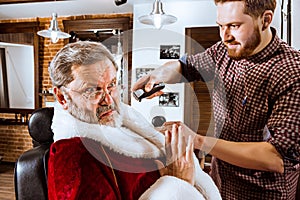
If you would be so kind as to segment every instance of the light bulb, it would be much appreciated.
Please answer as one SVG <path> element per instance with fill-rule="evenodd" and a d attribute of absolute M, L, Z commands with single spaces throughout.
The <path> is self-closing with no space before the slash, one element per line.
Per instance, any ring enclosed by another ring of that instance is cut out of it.
<path fill-rule="evenodd" d="M 55 43 L 59 40 L 58 36 L 58 32 L 56 31 L 51 31 L 51 35 L 50 39 L 51 37 L 51 42 L 54 43 Z"/>
<path fill-rule="evenodd" d="M 162 25 L 162 19 L 160 14 L 154 14 L 154 16 L 153 23 L 156 29 L 161 29 Z"/>

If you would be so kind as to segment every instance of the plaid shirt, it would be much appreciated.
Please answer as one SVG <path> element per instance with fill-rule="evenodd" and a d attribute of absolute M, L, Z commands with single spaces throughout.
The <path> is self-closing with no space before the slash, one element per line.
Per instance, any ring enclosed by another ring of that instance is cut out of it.
<path fill-rule="evenodd" d="M 242 168 L 230 164 L 213 157 L 212 166 L 212 176 L 219 187 L 221 194 L 224 199 L 264 199 L 268 200 L 281 199 L 294 199 L 296 190 L 297 179 L 299 175 L 300 151 L 300 137 L 299 133 L 300 123 L 300 53 L 290 47 L 276 36 L 276 32 L 273 28 L 273 38 L 269 45 L 260 52 L 248 58 L 237 61 L 228 57 L 227 49 L 221 41 L 202 53 L 187 56 L 181 59 L 183 76 L 189 81 L 194 81 L 198 80 L 207 81 L 214 80 L 213 99 L 213 103 L 215 123 L 215 136 L 228 141 L 243 142 L 255 142 L 266 141 L 272 144 L 283 157 L 285 170 L 283 174 Z"/>

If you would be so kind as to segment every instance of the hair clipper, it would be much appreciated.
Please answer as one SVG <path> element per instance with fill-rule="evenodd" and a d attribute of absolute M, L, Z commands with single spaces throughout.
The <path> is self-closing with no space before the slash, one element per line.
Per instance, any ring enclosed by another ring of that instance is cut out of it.
<path fill-rule="evenodd" d="M 154 84 L 153 89 L 148 92 L 147 92 L 143 89 L 139 89 L 133 92 L 133 95 L 136 100 L 140 102 L 141 102 L 142 99 L 150 96 L 158 91 L 162 90 L 165 86 L 165 84 L 163 83 L 157 83 L 159 84 Z"/>

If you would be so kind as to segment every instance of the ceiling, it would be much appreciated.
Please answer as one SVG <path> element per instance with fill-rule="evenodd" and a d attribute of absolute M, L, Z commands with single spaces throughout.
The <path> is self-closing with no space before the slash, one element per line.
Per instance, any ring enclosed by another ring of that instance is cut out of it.
<path fill-rule="evenodd" d="M 8 4 L 23 3 L 38 2 L 53 1 L 57 1 L 55 0 L 0 0 L 0 4 Z M 57 0 L 59 1 L 61 0 Z"/>
<path fill-rule="evenodd" d="M 27 3 L 1 4 L 0 5 L 0 20 L 9 19 L 27 18 L 42 17 L 50 17 L 53 12 L 58 13 L 58 17 L 61 16 L 69 16 L 87 14 L 124 13 L 132 12 L 133 8 L 132 4 L 128 2 L 134 0 L 128 0 L 126 4 L 118 6 L 115 5 L 114 0 L 74 0 L 72 1 L 50 1 Z"/>
<path fill-rule="evenodd" d="M 52 12 L 56 12 L 60 16 L 70 16 L 88 14 L 96 14 L 119 13 L 133 13 L 133 4 L 153 3 L 155 0 L 127 0 L 127 3 L 116 7 L 114 0 L 51 0 L 0 0 L 0 20 L 11 19 L 25 18 L 46 17 L 50 17 Z M 162 0 L 163 3 L 179 1 L 204 1 L 202 0 Z M 29 1 L 29 3 L 14 3 L 17 2 L 23 2 L 25 1 Z M 6 2 L 14 2 L 8 4 Z M 153 9 L 149 8 L 149 12 Z"/>

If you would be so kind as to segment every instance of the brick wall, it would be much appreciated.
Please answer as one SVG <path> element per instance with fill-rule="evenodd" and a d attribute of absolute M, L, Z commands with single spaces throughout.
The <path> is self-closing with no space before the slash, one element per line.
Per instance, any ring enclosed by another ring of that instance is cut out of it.
<path fill-rule="evenodd" d="M 31 148 L 32 148 L 32 142 L 31 138 L 28 133 L 26 125 L 1 125 L 0 128 L 0 156 L 4 157 L 3 158 L 3 161 L 10 162 L 15 162 L 18 157 L 25 151 Z"/>
<path fill-rule="evenodd" d="M 23 152 L 32 148 L 32 141 L 29 135 L 28 130 L 26 125 L 0 125 L 0 155 L 3 159 L 3 161 L 10 162 L 15 162 L 18 158 Z M 48 90 L 52 88 L 51 82 L 48 71 L 48 67 L 49 63 L 54 56 L 58 50 L 64 46 L 64 40 L 59 40 L 56 44 L 51 43 L 50 39 L 39 37 L 39 77 L 40 93 L 44 90 Z M 73 16 L 67 17 L 62 18 L 58 17 L 59 28 L 63 31 L 63 26 L 62 21 L 65 20 L 88 19 L 96 19 L 124 17 L 130 17 L 132 20 L 132 14 L 130 13 L 128 14 L 110 14 Z M 38 21 L 40 30 L 47 29 L 49 28 L 51 17 L 49 14 L 49 18 L 20 19 L 14 20 L 6 20 L 0 21 L 0 23 L 13 23 L 17 22 Z M 0 113 L 0 117 L 14 117 L 14 115 L 4 114 Z M 45 98 L 41 98 L 42 106 L 45 107 Z M 51 97 L 47 97 L 47 101 L 48 100 L 55 100 Z"/>

